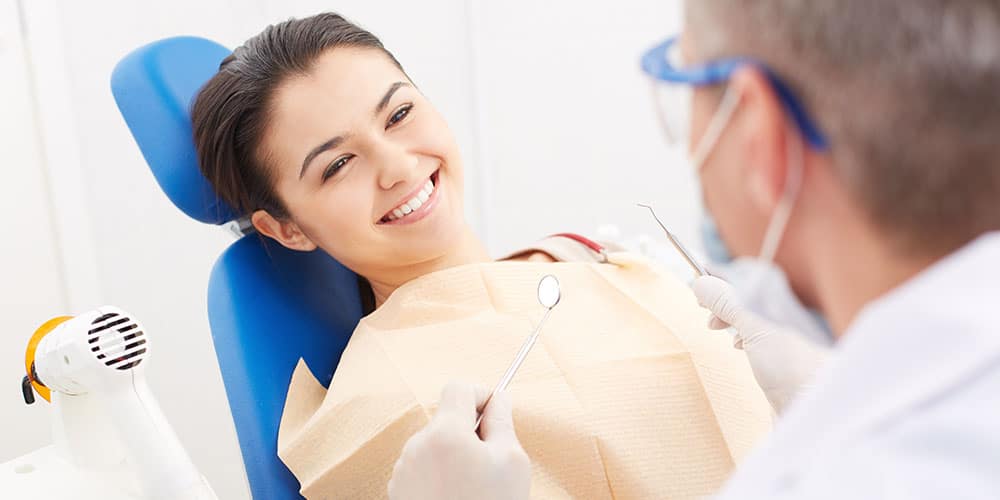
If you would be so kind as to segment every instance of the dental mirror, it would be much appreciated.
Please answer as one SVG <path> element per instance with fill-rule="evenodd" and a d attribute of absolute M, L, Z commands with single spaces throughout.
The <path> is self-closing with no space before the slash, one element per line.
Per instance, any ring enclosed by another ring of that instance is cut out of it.
<path fill-rule="evenodd" d="M 561 293 L 558 279 L 552 275 L 546 275 L 539 281 L 538 288 L 538 299 L 540 304 L 547 309 L 552 309 L 560 301 Z"/>
<path fill-rule="evenodd" d="M 480 408 L 477 409 L 479 414 L 476 421 L 474 430 L 478 432 L 484 411 L 494 394 L 506 390 L 513 377 L 523 362 L 540 335 L 541 330 L 553 308 L 558 304 L 561 298 L 561 292 L 558 279 L 552 275 L 546 275 L 538 282 L 537 294 L 539 303 L 546 308 L 545 313 L 533 332 L 526 340 L 520 349 L 511 365 L 507 369 L 500 381 Z"/>

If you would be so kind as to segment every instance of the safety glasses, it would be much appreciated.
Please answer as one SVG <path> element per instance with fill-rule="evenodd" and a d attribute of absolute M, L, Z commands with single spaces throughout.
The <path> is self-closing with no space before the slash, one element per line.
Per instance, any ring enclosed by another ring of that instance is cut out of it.
<path fill-rule="evenodd" d="M 689 144 L 692 95 L 694 87 L 723 83 L 738 69 L 746 65 L 754 65 L 766 75 L 786 110 L 809 145 L 816 150 L 826 150 L 828 146 L 827 140 L 809 117 L 804 108 L 788 87 L 769 69 L 759 62 L 746 58 L 731 58 L 695 65 L 687 65 L 682 56 L 677 36 L 673 36 L 649 50 L 641 58 L 641 69 L 652 78 L 653 98 L 658 117 L 670 142 L 685 147 Z"/>

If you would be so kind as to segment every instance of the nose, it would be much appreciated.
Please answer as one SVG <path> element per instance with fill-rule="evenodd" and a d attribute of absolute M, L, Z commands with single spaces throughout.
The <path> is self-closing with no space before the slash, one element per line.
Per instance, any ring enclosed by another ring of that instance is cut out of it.
<path fill-rule="evenodd" d="M 379 186 L 385 190 L 389 190 L 401 183 L 405 184 L 418 174 L 417 167 L 419 160 L 417 156 L 398 144 L 383 140 L 377 147 L 374 157 L 378 171 L 377 178 Z"/>

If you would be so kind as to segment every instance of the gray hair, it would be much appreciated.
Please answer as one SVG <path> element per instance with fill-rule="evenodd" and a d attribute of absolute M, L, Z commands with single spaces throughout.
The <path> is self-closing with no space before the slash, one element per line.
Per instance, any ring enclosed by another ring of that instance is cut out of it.
<path fill-rule="evenodd" d="M 763 61 L 793 88 L 829 140 L 836 173 L 863 204 L 872 220 L 908 249 L 918 252 L 950 250 L 987 231 L 1000 229 L 1000 0 L 691 0 L 686 4 L 690 33 L 700 60 L 743 55 Z"/>

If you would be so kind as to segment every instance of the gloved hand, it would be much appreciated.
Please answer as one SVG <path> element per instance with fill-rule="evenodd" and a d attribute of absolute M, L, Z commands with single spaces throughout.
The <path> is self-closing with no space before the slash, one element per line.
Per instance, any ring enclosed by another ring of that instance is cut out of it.
<path fill-rule="evenodd" d="M 478 407 L 485 401 L 489 393 L 483 388 L 466 385 L 452 384 L 444 389 L 439 407 L 431 423 L 408 441 L 395 465 L 388 487 L 389 498 L 395 500 L 482 499 L 509 500 L 528 499 L 530 487 L 530 463 L 514 432 L 511 401 L 505 392 L 494 395 L 485 411 L 480 429 L 481 439 L 474 430 Z"/>
<path fill-rule="evenodd" d="M 775 412 L 780 414 L 789 401 L 810 385 L 813 375 L 822 364 L 827 350 L 810 342 L 797 333 L 763 319 L 741 305 L 730 284 L 714 276 L 699 276 L 692 282 L 692 288 L 701 306 L 710 310 L 714 315 L 710 322 L 710 328 L 721 329 L 731 326 L 735 329 L 734 346 L 745 351 L 755 377 Z"/>

